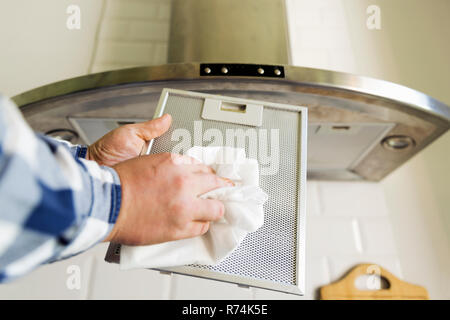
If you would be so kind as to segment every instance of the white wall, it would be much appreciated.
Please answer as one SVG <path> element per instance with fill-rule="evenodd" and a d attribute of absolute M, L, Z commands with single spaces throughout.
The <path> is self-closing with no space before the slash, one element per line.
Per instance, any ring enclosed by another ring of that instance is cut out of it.
<path fill-rule="evenodd" d="M 46 84 L 64 79 L 87 74 L 92 56 L 95 40 L 96 31 L 101 11 L 102 1 L 80 0 L 43 0 L 39 1 L 19 0 L 2 0 L 0 4 L 0 38 L 2 42 L 0 56 L 0 92 L 8 96 L 12 96 L 24 91 Z M 68 16 L 65 9 L 71 4 L 78 4 L 81 8 L 82 23 L 80 30 L 70 30 L 66 28 L 66 20 Z"/>
<path fill-rule="evenodd" d="M 450 22 L 446 16 L 450 10 L 450 2 L 446 0 L 423 1 L 419 0 L 362 0 L 319 0 L 315 1 L 287 0 L 293 64 L 341 71 L 388 80 L 422 91 L 450 105 L 450 81 L 448 77 L 450 73 Z M 386 204 L 389 220 L 381 229 L 378 222 L 368 225 L 368 230 L 378 230 L 380 242 L 386 241 L 385 227 L 394 235 L 391 240 L 395 245 L 401 272 L 405 280 L 426 286 L 432 298 L 450 298 L 450 162 L 450 133 L 447 133 L 432 145 L 373 187 L 384 194 L 383 200 Z M 370 30 L 366 27 L 367 7 L 374 4 L 381 8 L 381 30 Z M 371 204 L 365 199 L 360 199 L 361 210 L 365 211 Z M 340 274 L 352 266 L 351 259 L 343 257 L 345 267 Z M 342 189 L 350 190 L 348 185 L 341 183 Z"/>
<path fill-rule="evenodd" d="M 448 76 L 450 72 L 450 22 L 447 17 L 450 7 L 450 2 L 446 0 L 421 1 L 421 0 L 367 1 L 345 1 L 346 14 L 352 31 L 351 35 L 356 59 L 359 63 L 357 73 L 378 77 L 408 86 L 428 94 L 450 105 L 450 80 Z M 450 135 L 449 131 L 437 141 L 385 179 L 381 184 L 384 189 L 389 210 L 393 220 L 393 228 L 402 268 L 405 278 L 425 285 L 433 298 L 450 298 Z M 370 4 L 378 4 L 382 15 L 382 29 L 375 32 L 356 26 L 363 21 L 355 17 L 355 11 L 363 11 Z M 371 67 L 371 61 L 376 61 L 375 65 Z"/>

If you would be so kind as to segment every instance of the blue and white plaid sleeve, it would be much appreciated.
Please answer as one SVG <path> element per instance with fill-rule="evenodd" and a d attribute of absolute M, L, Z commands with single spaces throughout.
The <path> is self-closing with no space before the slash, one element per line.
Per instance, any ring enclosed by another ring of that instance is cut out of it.
<path fill-rule="evenodd" d="M 84 145 L 74 145 L 67 141 L 63 140 L 55 139 L 47 137 L 45 137 L 43 138 L 54 140 L 61 144 L 62 144 L 66 145 L 69 149 L 71 153 L 74 158 L 86 158 L 88 146 Z"/>
<path fill-rule="evenodd" d="M 83 160 L 83 146 L 73 146 L 34 133 L 26 123 L 17 107 L 8 99 L 0 96 L 0 284 L 25 274 L 42 264 L 69 257 L 85 250 L 100 242 L 108 235 L 117 219 L 120 208 L 121 194 L 120 180 L 114 169 L 97 165 L 94 161 Z"/>

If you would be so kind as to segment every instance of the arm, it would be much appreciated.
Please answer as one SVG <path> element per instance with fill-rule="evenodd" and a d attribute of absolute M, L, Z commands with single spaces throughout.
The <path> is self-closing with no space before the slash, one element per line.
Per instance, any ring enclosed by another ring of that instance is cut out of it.
<path fill-rule="evenodd" d="M 90 160 L 87 157 L 88 150 L 88 146 L 84 145 L 74 145 L 67 141 L 63 140 L 40 135 L 41 139 L 47 140 L 51 143 L 52 141 L 63 145 L 67 147 L 74 158 L 81 158 Z"/>
<path fill-rule="evenodd" d="M 197 198 L 202 194 L 219 187 L 231 186 L 231 184 L 215 175 L 212 169 L 191 158 L 170 153 L 137 157 L 144 141 L 152 139 L 166 132 L 172 120 L 168 114 L 160 118 L 132 125 L 126 125 L 112 131 L 86 149 L 86 160 L 81 157 L 77 146 L 35 134 L 28 126 L 15 106 L 10 101 L 0 97 L 0 283 L 27 273 L 41 264 L 68 257 L 81 252 L 103 240 L 132 245 L 145 245 L 198 236 L 208 231 L 210 221 L 220 220 L 224 212 L 224 205 L 218 200 Z"/>
<path fill-rule="evenodd" d="M 36 135 L 28 126 L 15 106 L 8 99 L 0 97 L 0 282 L 4 282 L 29 272 L 41 264 L 68 257 L 83 251 L 107 237 L 114 226 L 120 209 L 121 195 L 120 179 L 114 169 L 100 166 L 94 162 L 79 158 L 74 159 L 68 147 L 51 139 Z"/>

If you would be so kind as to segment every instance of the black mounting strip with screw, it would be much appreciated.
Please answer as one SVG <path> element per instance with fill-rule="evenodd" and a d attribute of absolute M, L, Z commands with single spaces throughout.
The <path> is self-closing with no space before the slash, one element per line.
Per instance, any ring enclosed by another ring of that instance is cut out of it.
<path fill-rule="evenodd" d="M 242 76 L 261 77 L 280 78 L 284 78 L 284 67 L 282 66 L 269 65 L 247 64 L 218 63 L 217 63 L 205 63 L 200 65 L 200 76 Z"/>

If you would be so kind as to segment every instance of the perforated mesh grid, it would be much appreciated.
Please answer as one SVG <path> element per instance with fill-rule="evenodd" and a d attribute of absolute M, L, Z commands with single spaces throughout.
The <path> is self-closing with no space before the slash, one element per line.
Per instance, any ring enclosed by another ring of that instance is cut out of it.
<path fill-rule="evenodd" d="M 297 157 L 299 114 L 295 112 L 270 108 L 266 106 L 264 108 L 262 129 L 278 129 L 280 150 L 278 174 L 260 177 L 260 184 L 263 190 L 268 193 L 269 198 L 264 207 L 265 214 L 264 225 L 257 231 L 248 235 L 237 249 L 226 259 L 216 266 L 192 265 L 197 268 L 201 268 L 223 273 L 296 285 L 297 251 L 297 222 L 298 180 Z M 173 125 L 169 131 L 154 142 L 151 153 L 171 152 L 180 141 L 171 141 L 173 128 L 184 128 L 190 131 L 193 137 L 195 119 L 200 121 L 204 99 L 200 98 L 181 96 L 170 93 L 163 113 L 170 113 L 173 117 Z M 225 129 L 246 129 L 250 127 L 222 122 L 201 119 L 203 132 L 210 128 L 219 129 L 225 138 Z M 245 139 L 246 156 L 250 156 L 248 143 Z M 263 161 L 258 157 L 260 165 Z M 209 145 L 209 141 L 202 144 Z M 270 138 L 266 140 L 270 143 Z M 194 144 L 198 145 L 198 141 Z"/>

